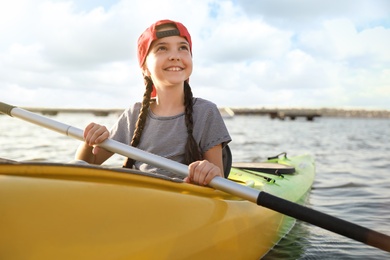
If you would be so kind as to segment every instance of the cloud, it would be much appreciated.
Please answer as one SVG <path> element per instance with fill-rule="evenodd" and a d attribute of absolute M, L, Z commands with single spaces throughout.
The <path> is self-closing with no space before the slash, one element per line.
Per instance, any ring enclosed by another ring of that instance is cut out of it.
<path fill-rule="evenodd" d="M 25 106 L 98 107 L 126 107 L 141 99 L 144 88 L 140 69 L 136 59 L 136 41 L 141 32 L 154 21 L 167 18 L 182 21 L 190 31 L 193 39 L 194 69 L 190 82 L 195 95 L 211 100 L 222 106 L 301 106 L 341 107 L 345 106 L 390 108 L 390 77 L 389 73 L 390 63 L 390 19 L 388 15 L 389 1 L 311 1 L 307 0 L 289 1 L 282 0 L 264 1 L 233 0 L 215 1 L 210 0 L 188 1 L 171 0 L 161 1 L 108 1 L 14 0 L 0 9 L 0 31 L 2 38 L 0 45 L 0 87 L 2 91 L 2 101 Z"/>

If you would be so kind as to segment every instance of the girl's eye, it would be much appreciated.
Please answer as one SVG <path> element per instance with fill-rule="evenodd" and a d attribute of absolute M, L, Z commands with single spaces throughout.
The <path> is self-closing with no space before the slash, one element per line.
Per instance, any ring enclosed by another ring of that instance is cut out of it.
<path fill-rule="evenodd" d="M 184 46 L 180 46 L 180 50 L 187 50 L 188 52 L 189 49 L 187 45 L 182 45 Z"/>
<path fill-rule="evenodd" d="M 159 46 L 157 49 L 157 51 L 164 51 L 168 49 L 164 46 Z"/>

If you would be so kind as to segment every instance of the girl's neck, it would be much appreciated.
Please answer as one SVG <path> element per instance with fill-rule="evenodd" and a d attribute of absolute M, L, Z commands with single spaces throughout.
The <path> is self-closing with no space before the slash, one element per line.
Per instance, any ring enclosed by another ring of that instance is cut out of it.
<path fill-rule="evenodd" d="M 156 102 L 154 102 L 151 106 L 151 108 L 154 114 L 160 116 L 172 116 L 177 115 L 184 112 L 185 109 L 184 104 L 184 91 L 161 90 L 160 89 L 156 98 Z"/>

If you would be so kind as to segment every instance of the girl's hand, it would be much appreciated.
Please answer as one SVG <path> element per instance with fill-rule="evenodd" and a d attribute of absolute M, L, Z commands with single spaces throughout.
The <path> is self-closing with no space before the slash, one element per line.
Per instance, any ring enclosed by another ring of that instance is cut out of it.
<path fill-rule="evenodd" d="M 208 185 L 213 178 L 217 176 L 223 177 L 222 176 L 222 172 L 220 168 L 212 163 L 206 160 L 202 160 L 204 161 L 197 161 L 192 163 L 188 166 L 189 168 L 189 175 L 184 180 L 185 182 L 190 183 L 198 184 L 199 185 L 204 186 Z"/>
<path fill-rule="evenodd" d="M 99 144 L 104 141 L 109 137 L 109 133 L 108 129 L 104 126 L 94 123 L 90 123 L 84 130 L 83 136 L 85 141 L 89 146 L 93 146 L 97 144 Z M 99 149 L 99 147 L 95 146 L 92 151 L 93 154 L 97 154 Z"/>

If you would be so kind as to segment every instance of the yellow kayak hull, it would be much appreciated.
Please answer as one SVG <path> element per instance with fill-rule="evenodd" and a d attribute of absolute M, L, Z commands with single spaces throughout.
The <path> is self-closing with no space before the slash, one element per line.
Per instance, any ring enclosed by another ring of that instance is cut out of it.
<path fill-rule="evenodd" d="M 294 223 L 292 219 L 281 214 L 229 194 L 211 188 L 198 186 L 118 169 L 79 165 L 36 163 L 0 163 L 0 259 L 199 259 L 203 257 L 218 259 L 258 259 L 268 252 L 292 227 Z M 297 173 L 280 176 L 232 168 L 229 178 L 233 181 L 245 184 L 291 201 L 302 203 L 312 184 L 315 170 L 314 162 L 311 156 L 301 156 L 283 160 L 279 163 L 293 165 Z M 271 177 L 273 181 L 264 180 Z"/>

